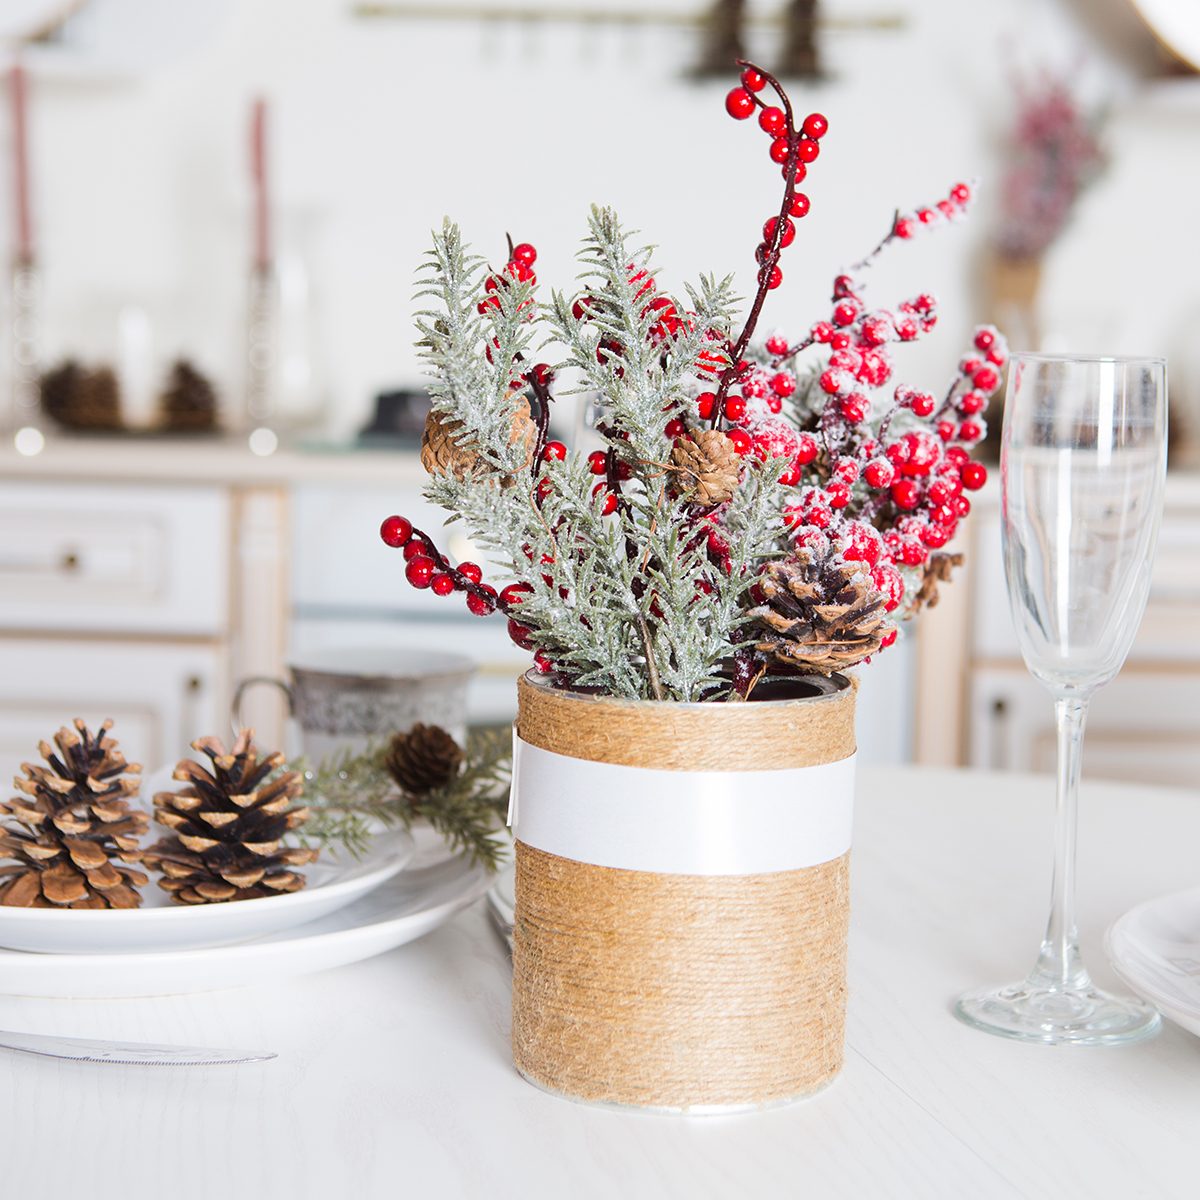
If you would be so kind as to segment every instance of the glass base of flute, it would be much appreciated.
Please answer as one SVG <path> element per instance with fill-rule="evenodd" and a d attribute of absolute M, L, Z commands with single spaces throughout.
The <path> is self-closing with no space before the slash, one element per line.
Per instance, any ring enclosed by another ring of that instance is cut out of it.
<path fill-rule="evenodd" d="M 1036 970 L 1027 980 L 1009 986 L 966 993 L 958 1000 L 955 1011 L 960 1020 L 978 1029 L 1012 1039 L 1050 1044 L 1113 1045 L 1138 1041 L 1158 1033 L 1162 1020 L 1155 1009 L 1135 999 L 1112 995 L 1093 986 L 1085 970 L 1081 979 L 1064 988 L 1058 980 L 1046 979 Z"/>
<path fill-rule="evenodd" d="M 1160 1028 L 1160 1016 L 1153 1007 L 1137 999 L 1109 994 L 1096 987 L 1082 961 L 1073 918 L 1078 777 L 1088 700 L 1088 693 L 1060 693 L 1056 699 L 1059 765 L 1054 870 L 1050 919 L 1036 964 L 1026 979 L 1021 982 L 967 992 L 956 1001 L 955 1016 L 973 1027 L 1005 1037 L 1050 1044 L 1122 1044 L 1154 1035 Z"/>
<path fill-rule="evenodd" d="M 970 1026 L 1009 1038 L 1051 1044 L 1117 1045 L 1151 1036 L 1161 1027 L 1159 1013 L 1139 1000 L 1106 994 L 1094 985 L 1082 962 L 1075 917 L 1076 828 L 1084 729 L 1091 694 L 1118 676 L 1146 607 L 1162 502 L 1166 457 L 1166 366 L 1162 359 L 1018 353 L 1010 363 L 1001 452 L 1001 522 L 1007 586 L 1017 640 L 1027 667 L 1054 698 L 1057 720 L 1057 800 L 1051 914 L 1035 967 L 1023 982 L 968 992 L 957 1000 L 955 1014 Z"/>

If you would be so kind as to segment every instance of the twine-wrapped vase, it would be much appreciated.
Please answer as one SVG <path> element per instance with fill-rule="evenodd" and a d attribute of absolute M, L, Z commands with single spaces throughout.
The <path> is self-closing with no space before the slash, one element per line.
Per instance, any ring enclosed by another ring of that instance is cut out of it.
<path fill-rule="evenodd" d="M 692 1111 L 762 1106 L 808 1095 L 833 1080 L 843 1061 L 849 851 L 854 759 L 854 686 L 842 676 L 786 684 L 793 699 L 771 699 L 773 684 L 761 684 L 750 703 L 682 704 L 626 701 L 554 690 L 530 675 L 520 681 L 512 822 L 516 841 L 516 903 L 513 939 L 513 1051 L 516 1067 L 529 1081 L 556 1093 L 593 1103 Z"/>

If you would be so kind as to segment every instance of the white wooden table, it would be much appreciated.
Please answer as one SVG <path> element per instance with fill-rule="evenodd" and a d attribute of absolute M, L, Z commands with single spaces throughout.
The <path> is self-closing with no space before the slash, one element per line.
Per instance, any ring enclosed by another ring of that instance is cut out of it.
<path fill-rule="evenodd" d="M 1200 1041 L 1169 1023 L 1154 1041 L 1121 1048 L 1048 1048 L 1012 1043 L 969 1030 L 950 1016 L 951 999 L 964 987 L 1018 977 L 1031 963 L 1046 918 L 1052 813 L 1050 780 L 913 769 L 863 772 L 857 823 L 847 1062 L 840 1080 L 813 1101 L 753 1116 L 685 1119 L 601 1111 L 550 1098 L 521 1081 L 508 1062 L 509 963 L 481 904 L 422 941 L 352 968 L 246 990 L 136 1001 L 64 1001 L 0 998 L 0 1027 L 76 1035 L 276 1049 L 276 1062 L 236 1068 L 133 1068 L 64 1063 L 11 1054 L 1 1058 L 0 1193 L 6 1200 L 76 1193 L 92 1200 L 134 1196 L 296 1198 L 611 1197 L 691 1200 L 810 1196 L 824 1198 L 1195 1197 L 1200 1189 L 1194 1145 L 1200 1122 Z M 1085 953 L 1098 983 L 1117 986 L 1100 949 L 1105 927 L 1136 901 L 1200 883 L 1200 794 L 1084 784 L 1080 845 L 1080 902 Z"/>

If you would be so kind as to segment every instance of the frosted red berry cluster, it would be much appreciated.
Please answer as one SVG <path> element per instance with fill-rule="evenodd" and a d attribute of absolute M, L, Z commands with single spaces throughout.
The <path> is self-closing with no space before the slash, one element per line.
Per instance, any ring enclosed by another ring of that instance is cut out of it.
<path fill-rule="evenodd" d="M 855 274 L 840 274 L 832 284 L 829 318 L 816 321 L 796 343 L 776 333 L 739 365 L 738 391 L 727 399 L 724 417 L 760 457 L 783 457 L 787 462 L 780 480 L 794 490 L 783 507 L 783 520 L 794 542 L 831 541 L 848 559 L 864 561 L 891 612 L 913 601 L 931 554 L 948 544 L 971 509 L 968 494 L 986 483 L 987 469 L 970 455 L 986 434 L 983 412 L 1001 382 L 1008 351 L 1002 335 L 991 326 L 980 327 L 947 387 L 938 395 L 896 380 L 895 349 L 932 331 L 938 319 L 935 298 L 923 293 L 889 308 L 874 308 L 866 301 L 865 262 Z M 696 401 L 695 421 L 708 422 L 713 401 L 703 392 Z M 956 205 L 964 209 L 970 197 L 966 185 L 955 185 Z M 907 236 L 894 228 L 884 243 Z"/>

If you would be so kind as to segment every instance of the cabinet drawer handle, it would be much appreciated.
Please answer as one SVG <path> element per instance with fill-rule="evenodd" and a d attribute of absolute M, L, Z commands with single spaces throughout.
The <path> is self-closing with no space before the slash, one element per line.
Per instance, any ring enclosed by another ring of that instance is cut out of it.
<path fill-rule="evenodd" d="M 1008 742 L 1008 702 L 1002 697 L 998 697 L 991 703 L 992 747 L 992 768 L 1001 771 L 1010 769 Z"/>
<path fill-rule="evenodd" d="M 204 698 L 207 687 L 207 680 L 200 673 L 185 676 L 182 682 L 183 697 L 180 711 L 182 724 L 179 745 L 188 745 L 195 735 L 194 731 L 204 726 L 203 712 Z"/>
<path fill-rule="evenodd" d="M 59 561 L 60 570 L 66 573 L 75 573 L 80 567 L 80 559 L 78 554 L 73 551 L 67 551 L 62 554 Z"/>

